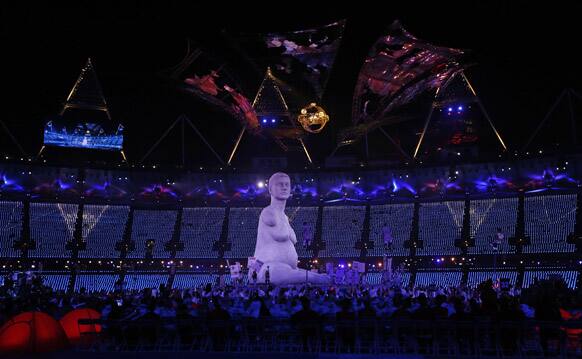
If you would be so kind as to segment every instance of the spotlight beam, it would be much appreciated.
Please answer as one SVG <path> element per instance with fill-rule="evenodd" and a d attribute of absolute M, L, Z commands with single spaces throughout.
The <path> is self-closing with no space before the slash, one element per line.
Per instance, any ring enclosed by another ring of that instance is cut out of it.
<path fill-rule="evenodd" d="M 304 139 L 299 138 L 298 140 L 301 144 L 305 153 L 310 164 L 313 164 L 313 162 L 305 144 L 303 140 Z"/>
<path fill-rule="evenodd" d="M 414 152 L 413 159 L 416 159 L 418 152 L 424 138 L 434 110 L 434 105 L 431 105 L 431 107 L 428 116 L 427 116 L 421 136 L 417 145 Z M 438 89 L 437 92 L 438 94 Z"/>
<path fill-rule="evenodd" d="M 233 158 L 237 150 L 241 140 L 246 130 L 246 127 L 243 127 L 240 132 L 238 137 L 235 143 L 233 150 L 232 150 L 228 160 L 227 163 L 228 166 L 230 166 Z"/>
<path fill-rule="evenodd" d="M 498 139 L 503 147 L 505 151 L 507 151 L 507 147 L 493 123 L 489 115 L 475 91 L 473 87 L 466 76 L 464 72 L 461 72 L 461 75 L 467 84 L 472 93 L 475 97 L 479 106 Z"/>
<path fill-rule="evenodd" d="M 395 140 L 381 127 L 379 127 L 380 132 L 391 142 L 406 159 L 408 160 L 412 159 L 410 157 Z"/>

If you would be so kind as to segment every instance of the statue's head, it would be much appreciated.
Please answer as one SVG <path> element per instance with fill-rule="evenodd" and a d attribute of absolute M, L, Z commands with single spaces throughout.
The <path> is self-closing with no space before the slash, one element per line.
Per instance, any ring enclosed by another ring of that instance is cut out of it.
<path fill-rule="evenodd" d="M 290 178 L 286 173 L 278 172 L 273 174 L 270 178 L 268 182 L 268 189 L 271 197 L 275 198 L 279 200 L 287 200 L 291 195 L 291 189 Z"/>

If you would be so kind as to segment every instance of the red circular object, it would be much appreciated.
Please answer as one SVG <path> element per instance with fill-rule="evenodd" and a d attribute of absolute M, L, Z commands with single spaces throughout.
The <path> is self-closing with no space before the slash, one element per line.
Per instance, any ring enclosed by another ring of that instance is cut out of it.
<path fill-rule="evenodd" d="M 101 317 L 100 313 L 93 309 L 85 308 L 76 309 L 68 313 L 60 319 L 60 323 L 66 334 L 69 340 L 73 344 L 77 344 L 81 342 L 83 338 L 94 338 L 96 334 L 101 333 L 101 325 L 97 324 L 80 324 L 77 322 L 81 319 L 100 319 Z"/>
<path fill-rule="evenodd" d="M 59 350 L 66 348 L 69 344 L 66 334 L 59 322 L 47 314 L 42 312 L 26 312 L 17 315 L 5 323 L 0 329 L 0 353 L 5 352 L 25 352 L 32 353 L 47 352 Z"/>

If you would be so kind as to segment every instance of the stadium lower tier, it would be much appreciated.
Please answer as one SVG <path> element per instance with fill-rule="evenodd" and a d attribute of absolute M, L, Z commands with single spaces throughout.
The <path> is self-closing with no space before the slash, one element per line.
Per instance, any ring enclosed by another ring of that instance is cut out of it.
<path fill-rule="evenodd" d="M 351 286 L 355 285 L 374 286 L 380 285 L 422 289 L 440 289 L 459 286 L 475 288 L 485 281 L 491 280 L 495 286 L 506 289 L 528 288 L 537 282 L 548 279 L 563 281 L 564 285 L 571 289 L 580 288 L 580 270 L 563 267 L 526 267 L 521 270 L 514 268 L 476 268 L 466 271 L 451 269 L 430 269 L 383 271 L 371 271 L 355 274 L 353 278 L 349 270 L 343 270 L 338 267 L 331 274 L 335 284 L 339 286 Z M 132 271 L 123 273 L 108 271 L 84 271 L 74 274 L 69 271 L 47 271 L 41 272 L 32 270 L 27 272 L 7 271 L 0 273 L 0 287 L 7 278 L 17 279 L 19 275 L 26 276 L 33 273 L 42 278 L 43 284 L 57 291 L 72 292 L 112 292 L 117 289 L 129 290 L 158 289 L 162 287 L 174 289 L 195 289 L 202 288 L 209 284 L 213 286 L 243 286 L 254 285 L 249 282 L 245 272 L 239 279 L 235 279 L 223 270 L 207 271 L 181 271 L 173 273 L 166 271 Z"/>

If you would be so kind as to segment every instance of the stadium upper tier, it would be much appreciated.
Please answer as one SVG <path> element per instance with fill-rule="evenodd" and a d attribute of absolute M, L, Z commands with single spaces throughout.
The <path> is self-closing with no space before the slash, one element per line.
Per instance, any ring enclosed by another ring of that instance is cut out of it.
<path fill-rule="evenodd" d="M 417 198 L 427 199 L 463 199 L 467 196 L 487 198 L 494 196 L 511 196 L 520 191 L 531 192 L 570 190 L 576 191 L 582 177 L 582 162 L 577 155 L 537 158 L 515 158 L 493 162 L 436 166 L 413 165 L 389 169 L 374 169 L 363 167 L 341 169 L 309 170 L 289 173 L 292 185 L 292 198 L 288 205 L 294 206 L 299 202 L 315 205 L 342 202 L 346 204 L 370 202 L 375 204 L 413 201 Z M 8 162 L 0 163 L 0 195 L 4 198 L 24 198 L 27 194 L 34 198 L 59 199 L 66 202 L 80 199 L 105 201 L 109 204 L 127 205 L 133 201 L 156 204 L 161 203 L 169 204 L 188 203 L 193 207 L 205 204 L 221 207 L 227 202 L 232 206 L 260 206 L 268 202 L 267 180 L 276 169 L 253 172 L 240 172 L 230 168 L 211 170 L 200 168 L 193 170 L 162 168 L 158 166 L 129 165 L 103 168 L 58 167 L 24 161 Z M 476 204 L 472 210 L 480 211 L 489 209 L 489 203 Z M 493 205 L 509 208 L 513 205 L 508 202 Z M 480 238 L 481 234 L 472 229 L 473 234 Z M 494 225 L 495 220 L 486 226 Z"/>
<path fill-rule="evenodd" d="M 377 204 L 361 203 L 347 205 L 343 202 L 313 206 L 287 207 L 287 213 L 298 238 L 297 249 L 300 259 L 317 258 L 352 258 L 389 256 L 426 258 L 445 256 L 462 256 L 499 253 L 505 256 L 522 253 L 573 254 L 581 249 L 582 243 L 576 244 L 576 223 L 579 219 L 579 194 L 546 192 L 526 194 L 500 198 L 428 201 L 418 200 L 413 203 Z M 0 258 L 60 259 L 128 259 L 132 260 L 235 259 L 246 258 L 253 255 L 256 243 L 260 206 L 239 207 L 185 206 L 168 209 L 167 205 L 147 206 L 136 204 L 128 206 L 88 203 L 89 199 L 76 203 L 29 200 L 0 200 Z M 310 237 L 309 244 L 305 240 L 305 235 Z M 516 243 L 518 237 L 523 241 Z"/>

